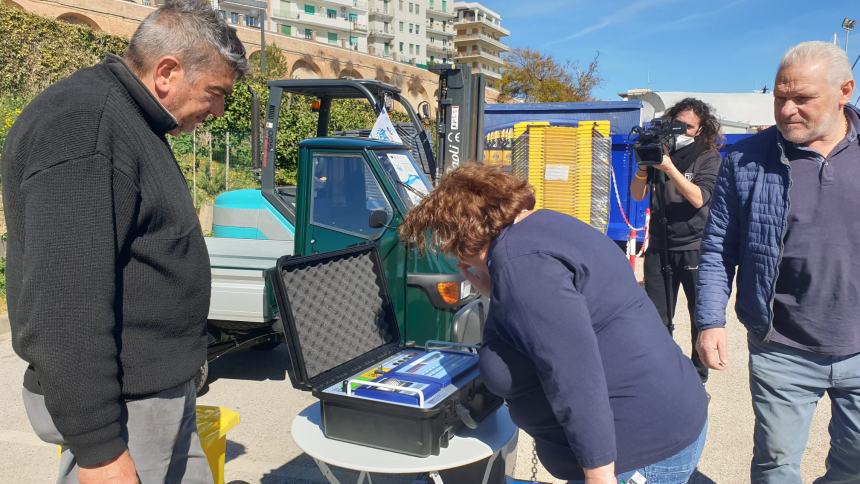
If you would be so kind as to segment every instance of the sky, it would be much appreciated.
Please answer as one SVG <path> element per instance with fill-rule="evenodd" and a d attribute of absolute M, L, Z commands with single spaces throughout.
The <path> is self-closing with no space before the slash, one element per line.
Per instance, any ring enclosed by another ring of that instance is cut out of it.
<path fill-rule="evenodd" d="M 585 68 L 598 52 L 599 72 L 604 80 L 592 93 L 599 100 L 620 100 L 617 94 L 637 87 L 659 91 L 730 92 L 750 92 L 772 87 L 776 68 L 784 51 L 796 43 L 809 40 L 832 41 L 836 32 L 839 45 L 844 48 L 846 33 L 841 26 L 844 17 L 858 19 L 857 29 L 849 34 L 847 53 L 852 64 L 860 52 L 860 0 L 506 0 L 478 0 L 502 16 L 502 25 L 512 32 L 502 41 L 512 47 L 527 47 L 551 55 L 558 61 L 572 61 Z M 855 77 L 860 76 L 860 62 L 854 70 Z"/>

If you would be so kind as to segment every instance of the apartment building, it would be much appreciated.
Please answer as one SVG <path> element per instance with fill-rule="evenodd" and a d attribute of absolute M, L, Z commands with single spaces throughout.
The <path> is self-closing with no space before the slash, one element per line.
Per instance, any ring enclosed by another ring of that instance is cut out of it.
<path fill-rule="evenodd" d="M 496 87 L 506 65 L 500 56 L 511 49 L 502 42 L 501 38 L 510 35 L 510 31 L 501 26 L 501 18 L 499 14 L 477 2 L 457 2 L 454 7 L 456 12 L 454 44 L 456 48 L 455 63 L 472 66 L 472 73 L 484 73 L 489 87 Z"/>
<path fill-rule="evenodd" d="M 455 17 L 452 4 L 445 0 L 370 0 L 370 30 L 368 39 L 369 53 L 424 68 L 433 63 L 449 63 L 453 61 L 454 48 L 453 41 L 453 21 Z"/>
<path fill-rule="evenodd" d="M 212 6 L 221 13 L 221 16 L 230 24 L 254 28 L 259 28 L 261 20 L 265 19 L 266 15 L 264 14 L 267 9 L 267 2 L 254 0 L 212 0 Z M 153 5 L 164 3 L 161 1 L 152 1 Z M 150 0 L 143 0 L 143 4 L 147 5 Z"/>
<path fill-rule="evenodd" d="M 285 36 L 309 40 L 360 52 L 368 52 L 368 7 L 367 0 L 269 0 L 269 11 L 270 21 L 266 27 L 268 31 L 275 31 Z"/>
<path fill-rule="evenodd" d="M 452 0 L 211 0 L 213 5 L 230 24 L 252 28 L 260 28 L 261 18 L 267 31 L 290 37 L 308 40 L 365 53 L 424 68 L 437 63 L 453 64 L 457 51 L 454 46 L 455 26 L 458 16 Z M 162 0 L 131 0 L 140 3 L 156 5 Z"/>

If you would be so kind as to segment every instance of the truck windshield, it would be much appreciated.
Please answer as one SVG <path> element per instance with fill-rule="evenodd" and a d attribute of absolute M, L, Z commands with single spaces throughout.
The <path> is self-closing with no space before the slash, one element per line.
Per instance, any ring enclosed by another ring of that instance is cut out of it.
<path fill-rule="evenodd" d="M 418 203 L 425 195 L 429 194 L 432 186 L 428 178 L 414 160 L 411 154 L 405 150 L 387 150 L 375 152 L 387 175 L 394 186 L 405 206 L 410 209 Z"/>

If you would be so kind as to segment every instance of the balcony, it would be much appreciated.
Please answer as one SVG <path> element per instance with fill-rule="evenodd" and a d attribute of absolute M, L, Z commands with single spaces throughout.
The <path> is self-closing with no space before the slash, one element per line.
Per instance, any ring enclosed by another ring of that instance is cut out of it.
<path fill-rule="evenodd" d="M 344 7 L 348 9 L 362 11 L 368 11 L 368 5 L 366 0 L 317 0 L 319 4 L 323 5 L 339 7 Z"/>
<path fill-rule="evenodd" d="M 501 67 L 506 66 L 504 60 L 497 56 L 483 51 L 475 51 L 471 52 L 465 53 L 458 52 L 456 56 L 457 62 L 467 63 L 484 61 L 486 63 Z"/>
<path fill-rule="evenodd" d="M 385 48 L 381 49 L 376 46 L 370 45 L 372 46 L 368 46 L 368 54 L 388 59 L 393 59 L 393 53 L 390 51 L 385 53 L 384 49 Z"/>
<path fill-rule="evenodd" d="M 369 16 L 373 18 L 386 19 L 394 19 L 394 14 L 392 9 L 386 9 L 378 7 L 372 7 L 369 12 Z"/>
<path fill-rule="evenodd" d="M 509 36 L 511 32 L 498 24 L 492 23 L 484 19 L 466 18 L 467 19 L 462 19 L 455 22 L 455 26 L 480 26 L 487 27 L 497 32 L 502 36 Z"/>
<path fill-rule="evenodd" d="M 426 45 L 426 49 L 428 53 L 430 52 L 439 53 L 446 57 L 452 58 L 456 55 L 456 51 L 449 46 L 451 45 L 444 45 L 437 43 L 428 42 Z"/>
<path fill-rule="evenodd" d="M 426 32 L 441 35 L 448 37 L 452 37 L 455 33 L 453 29 L 449 27 L 447 28 L 443 25 L 437 22 L 432 22 L 428 20 L 426 24 Z"/>
<path fill-rule="evenodd" d="M 232 5 L 255 9 L 260 10 L 265 10 L 268 4 L 264 1 L 250 0 L 220 0 L 218 5 Z M 154 3 L 160 3 L 159 1 Z"/>
<path fill-rule="evenodd" d="M 392 28 L 386 31 L 386 30 L 379 28 L 371 28 L 369 33 L 369 37 L 374 38 L 385 40 L 393 40 L 395 36 Z"/>
<path fill-rule="evenodd" d="M 358 43 L 352 44 L 350 44 L 348 39 L 339 39 L 337 45 L 342 48 L 349 50 L 356 51 L 360 51 L 360 47 L 359 47 Z M 329 43 L 329 45 L 333 45 L 331 44 Z M 327 43 L 327 38 L 326 41 Z"/>
<path fill-rule="evenodd" d="M 459 35 L 455 38 L 458 43 L 463 42 L 482 42 L 499 50 L 506 52 L 511 48 L 500 41 L 485 34 L 468 34 L 466 35 Z"/>
<path fill-rule="evenodd" d="M 286 12 L 282 10 L 275 19 L 283 19 L 291 21 L 295 23 L 318 27 L 323 27 L 329 29 L 348 32 L 358 30 L 354 27 L 360 25 L 347 19 L 348 18 L 337 17 L 331 18 L 321 11 L 314 14 L 310 14 L 303 11 L 299 12 Z M 361 25 L 365 32 L 367 28 L 365 24 Z"/>
<path fill-rule="evenodd" d="M 428 6 L 425 10 L 426 14 L 429 16 L 448 19 L 453 19 L 457 17 L 457 13 L 451 8 L 445 11 L 441 10 L 441 7 L 433 5 L 434 6 Z"/>

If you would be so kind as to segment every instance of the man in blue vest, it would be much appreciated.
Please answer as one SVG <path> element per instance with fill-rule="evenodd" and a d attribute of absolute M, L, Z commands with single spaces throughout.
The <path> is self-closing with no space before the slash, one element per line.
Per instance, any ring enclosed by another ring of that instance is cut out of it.
<path fill-rule="evenodd" d="M 851 105 L 855 85 L 846 53 L 828 42 L 805 42 L 791 48 L 783 57 L 775 79 L 774 110 L 776 125 L 736 145 L 723 161 L 703 239 L 696 313 L 699 357 L 712 369 L 725 369 L 728 362 L 725 322 L 725 311 L 737 267 L 737 317 L 748 329 L 750 385 L 755 416 L 754 452 L 751 467 L 752 483 L 801 483 L 800 464 L 816 404 L 826 392 L 832 403 L 831 446 L 826 462 L 827 472 L 816 483 L 860 483 L 860 317 L 857 304 L 860 299 L 860 259 L 854 253 L 860 234 L 860 218 L 855 215 L 860 203 L 860 117 Z"/>

